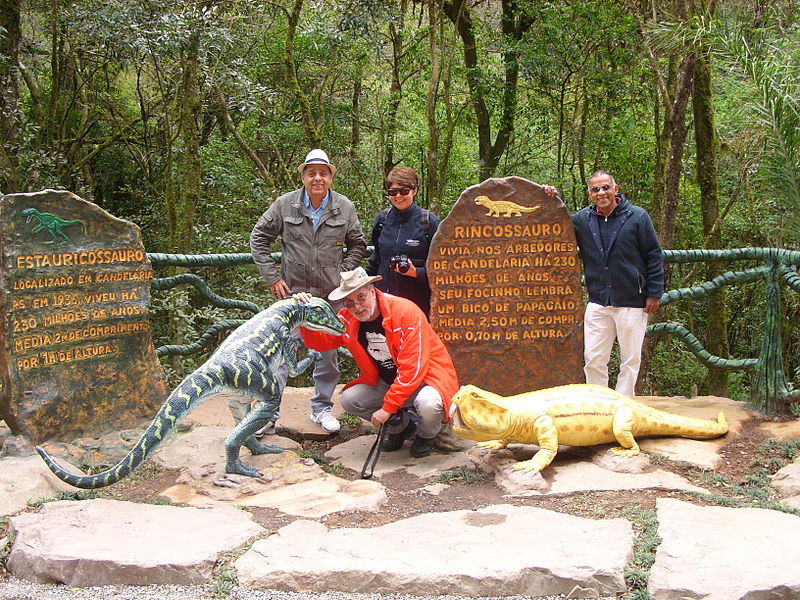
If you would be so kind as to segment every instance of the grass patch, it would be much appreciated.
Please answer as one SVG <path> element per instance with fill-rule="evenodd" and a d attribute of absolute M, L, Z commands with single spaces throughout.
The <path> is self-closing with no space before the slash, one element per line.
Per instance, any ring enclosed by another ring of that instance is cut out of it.
<path fill-rule="evenodd" d="M 229 597 L 232 589 L 236 586 L 238 582 L 235 570 L 228 564 L 226 564 L 219 568 L 218 575 L 214 584 L 211 590 L 212 597 L 216 599 L 225 599 Z"/>
<path fill-rule="evenodd" d="M 349 413 L 345 413 L 338 418 L 341 428 L 346 432 L 354 432 L 360 429 L 362 425 L 362 420 L 358 417 Z"/>
<path fill-rule="evenodd" d="M 6 572 L 6 563 L 9 557 L 14 540 L 14 536 L 9 534 L 5 541 L 5 545 L 0 546 L 0 580 Z M 7 519 L 2 519 L 0 525 L 3 531 L 7 530 Z"/>
<path fill-rule="evenodd" d="M 36 500 L 27 501 L 27 506 L 33 508 L 37 508 L 47 503 L 62 500 L 77 501 L 94 499 L 99 497 L 98 490 L 79 490 L 77 491 L 62 492 L 54 497 L 41 498 Z"/>
<path fill-rule="evenodd" d="M 311 449 L 307 450 L 302 450 L 297 453 L 299 457 L 312 459 L 323 471 L 334 475 L 338 475 L 344 473 L 345 469 L 342 465 L 331 461 L 320 452 L 316 450 Z"/>
<path fill-rule="evenodd" d="M 650 569 L 655 561 L 655 555 L 658 547 L 662 541 L 657 532 L 658 524 L 656 511 L 651 509 L 645 509 L 640 506 L 633 506 L 624 510 L 623 515 L 630 520 L 635 534 L 633 555 L 629 564 L 624 573 L 628 591 L 623 597 L 623 600 L 649 600 L 650 596 L 647 590 Z"/>
<path fill-rule="evenodd" d="M 214 583 L 211 589 L 211 596 L 218 600 L 224 600 L 230 597 L 232 591 L 238 584 L 238 579 L 233 564 L 237 559 L 243 555 L 259 540 L 267 537 L 271 534 L 268 532 L 247 541 L 240 547 L 221 556 L 215 567 L 215 571 L 216 575 Z"/>
<path fill-rule="evenodd" d="M 697 484 L 707 488 L 716 488 L 713 493 L 692 492 L 693 496 L 705 502 L 725 507 L 750 507 L 774 510 L 791 514 L 800 514 L 798 510 L 784 504 L 770 485 L 772 475 L 800 455 L 800 440 L 779 440 L 771 438 L 762 443 L 754 449 L 755 460 L 749 473 L 743 476 L 739 483 L 734 482 L 730 477 L 716 472 L 703 470 L 684 463 L 670 463 L 682 467 L 686 476 Z M 667 458 L 661 458 L 661 464 L 670 462 Z M 651 458 L 658 455 L 650 453 Z"/>
<path fill-rule="evenodd" d="M 468 469 L 464 467 L 459 467 L 454 469 L 448 470 L 443 472 L 437 477 L 436 482 L 439 483 L 448 484 L 454 481 L 460 481 L 467 484 L 473 484 L 484 483 L 490 480 L 490 476 L 484 472 Z"/>

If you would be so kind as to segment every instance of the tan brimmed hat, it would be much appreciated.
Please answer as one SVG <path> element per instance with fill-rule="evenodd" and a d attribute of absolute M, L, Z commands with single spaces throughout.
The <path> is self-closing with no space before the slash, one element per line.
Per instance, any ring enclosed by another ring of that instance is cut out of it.
<path fill-rule="evenodd" d="M 361 266 L 351 271 L 340 272 L 340 286 L 331 291 L 327 298 L 333 301 L 339 300 L 349 295 L 364 286 L 371 283 L 382 279 L 381 275 L 369 276 Z"/>
<path fill-rule="evenodd" d="M 326 165 L 330 170 L 332 175 L 335 175 L 336 171 L 336 167 L 331 163 L 326 152 L 320 149 L 313 149 L 307 154 L 304 162 L 298 166 L 298 170 L 302 176 L 302 174 L 306 166 L 313 165 Z"/>

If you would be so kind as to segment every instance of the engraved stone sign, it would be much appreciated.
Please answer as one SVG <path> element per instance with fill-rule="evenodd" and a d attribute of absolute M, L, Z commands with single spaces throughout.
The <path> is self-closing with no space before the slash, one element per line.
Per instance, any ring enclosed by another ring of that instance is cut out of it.
<path fill-rule="evenodd" d="M 565 384 L 583 382 L 581 274 L 576 242 L 569 214 L 560 199 L 546 195 L 541 186 L 518 177 L 489 180 L 465 190 L 450 213 L 441 223 L 431 245 L 427 266 L 432 296 L 431 323 L 447 346 L 455 363 L 461 385 L 473 384 L 498 394 L 509 395 Z"/>
<path fill-rule="evenodd" d="M 37 193 L 4 195 L 0 200 L 0 306 L 3 312 L 0 327 L 0 414 L 15 434 L 24 434 L 36 444 L 47 438 L 95 434 L 131 426 L 144 416 L 153 416 L 167 395 L 165 377 L 153 349 L 148 320 L 149 285 L 153 274 L 136 225 L 113 217 L 97 206 L 65 191 L 45 190 Z"/>

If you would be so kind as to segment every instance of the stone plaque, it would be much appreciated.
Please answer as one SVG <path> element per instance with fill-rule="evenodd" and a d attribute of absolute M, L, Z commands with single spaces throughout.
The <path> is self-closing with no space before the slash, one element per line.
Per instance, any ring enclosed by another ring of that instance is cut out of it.
<path fill-rule="evenodd" d="M 24 434 L 36 444 L 46 439 L 83 435 L 95 435 L 132 426 L 144 416 L 153 416 L 168 394 L 164 374 L 154 352 L 148 321 L 149 288 L 153 273 L 136 225 L 116 218 L 95 205 L 65 191 L 46 190 L 38 193 L 5 195 L 0 200 L 0 305 L 3 311 L 0 329 L 0 414 L 15 434 Z"/>
<path fill-rule="evenodd" d="M 461 384 L 473 384 L 503 396 L 565 384 L 583 382 L 583 338 L 580 264 L 571 219 L 563 203 L 557 198 L 547 196 L 539 185 L 518 177 L 489 180 L 465 190 L 450 213 L 442 222 L 432 242 L 427 264 L 432 297 L 431 323 L 451 352 Z"/>

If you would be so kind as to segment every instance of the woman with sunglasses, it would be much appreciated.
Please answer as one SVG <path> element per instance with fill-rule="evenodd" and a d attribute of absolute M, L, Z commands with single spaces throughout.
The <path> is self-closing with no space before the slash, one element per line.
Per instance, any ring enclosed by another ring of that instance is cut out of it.
<path fill-rule="evenodd" d="M 393 168 L 385 178 L 386 193 L 391 206 L 377 214 L 373 222 L 372 235 L 373 252 L 365 270 L 370 276 L 379 275 L 383 278 L 374 285 L 381 291 L 409 299 L 419 306 L 428 317 L 430 310 L 430 290 L 425 265 L 430 246 L 430 242 L 440 223 L 440 218 L 416 204 L 415 199 L 419 188 L 417 175 L 412 167 Z"/>

